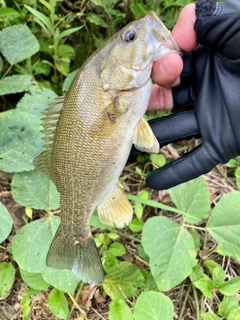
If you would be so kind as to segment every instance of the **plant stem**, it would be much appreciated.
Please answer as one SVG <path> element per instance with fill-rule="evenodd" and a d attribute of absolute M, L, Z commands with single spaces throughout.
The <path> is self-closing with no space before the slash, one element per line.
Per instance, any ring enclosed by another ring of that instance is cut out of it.
<path fill-rule="evenodd" d="M 71 309 L 68 317 L 67 320 L 70 320 L 71 316 L 72 313 L 75 307 L 83 314 L 83 318 L 87 317 L 86 316 L 86 312 L 78 305 L 77 301 L 78 299 L 84 284 L 81 280 L 75 299 L 69 292 L 68 294 L 71 299 L 73 303 L 73 305 Z"/>
<path fill-rule="evenodd" d="M 191 286 L 189 285 L 187 292 L 185 296 L 185 297 L 181 310 L 179 317 L 179 320 L 182 320 L 183 318 L 183 314 L 185 310 L 186 305 L 189 295 L 189 291 L 190 293 Z"/>
<path fill-rule="evenodd" d="M 197 320 L 200 320 L 199 307 L 199 305 L 197 293 L 196 289 L 192 283 L 192 287 L 194 295 L 196 306 L 196 312 Z"/>

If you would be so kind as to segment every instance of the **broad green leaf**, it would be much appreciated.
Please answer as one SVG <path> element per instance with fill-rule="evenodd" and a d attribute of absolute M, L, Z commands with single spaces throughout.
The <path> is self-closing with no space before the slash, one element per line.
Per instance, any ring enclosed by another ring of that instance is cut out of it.
<path fill-rule="evenodd" d="M 193 268 L 196 263 L 195 255 L 195 251 L 193 239 L 190 233 L 178 224 L 165 217 L 153 217 L 155 218 L 148 219 L 143 228 L 142 241 L 143 248 L 150 258 L 150 267 L 154 278 L 158 286 L 159 290 L 164 291 L 172 288 L 182 282 L 185 278 L 191 274 Z"/>
<path fill-rule="evenodd" d="M 49 180 L 49 178 L 36 169 L 28 172 L 20 172 L 15 174 L 11 184 L 13 196 L 16 201 L 20 203 L 24 206 L 28 206 L 35 209 L 56 210 L 60 205 L 60 197 L 56 187 L 53 182 Z"/>
<path fill-rule="evenodd" d="M 40 273 L 45 270 L 46 266 L 46 256 L 54 235 L 59 225 L 60 221 L 60 217 L 54 217 L 50 216 L 50 217 L 40 219 L 32 222 L 22 227 L 18 233 L 14 237 L 12 248 L 13 255 L 19 266 L 22 269 L 32 273 Z"/>
<path fill-rule="evenodd" d="M 227 319 L 228 320 L 240 320 L 240 312 L 238 307 L 233 309 L 232 309 Z"/>
<path fill-rule="evenodd" d="M 47 31 L 53 31 L 53 27 L 49 18 L 39 11 L 30 7 L 26 5 L 24 5 L 34 16 L 37 23 L 41 22 L 40 26 L 41 25 Z"/>
<path fill-rule="evenodd" d="M 210 279 L 207 277 L 205 277 L 193 282 L 193 285 L 197 288 L 202 292 L 204 296 L 211 299 L 212 297 L 212 290 L 216 288 L 214 282 Z"/>
<path fill-rule="evenodd" d="M 200 266 L 198 265 L 197 265 L 193 267 L 192 272 L 190 276 L 192 282 L 198 281 L 199 280 L 203 278 L 208 278 L 206 274 L 204 274 L 204 273 Z"/>
<path fill-rule="evenodd" d="M 48 288 L 49 286 L 49 284 L 45 281 L 40 273 L 31 273 L 27 271 L 20 268 L 20 271 L 22 278 L 27 285 L 31 288 L 37 290 L 44 290 Z"/>
<path fill-rule="evenodd" d="M 63 292 L 60 291 L 54 288 L 50 293 L 48 299 L 48 304 L 51 311 L 54 315 L 61 319 L 67 319 L 69 314 L 69 310 L 67 300 Z"/>
<path fill-rule="evenodd" d="M 114 266 L 118 264 L 118 261 L 115 255 L 114 255 L 110 252 L 108 251 L 110 250 L 108 250 L 104 252 L 103 257 L 103 264 L 104 270 L 108 273 L 109 270 Z"/>
<path fill-rule="evenodd" d="M 7 60 L 12 65 L 24 60 L 30 57 L 34 54 L 39 50 L 39 44 L 37 40 L 30 30 L 27 25 L 21 24 L 9 27 L 5 28 L 0 32 L 0 50 L 3 55 Z"/>
<path fill-rule="evenodd" d="M 218 288 L 220 284 L 224 283 L 226 276 L 225 272 L 219 264 L 212 260 L 208 260 L 204 262 L 204 265 L 209 269 L 212 274 L 212 278 L 214 282 L 216 287 Z"/>
<path fill-rule="evenodd" d="M 41 92 L 36 92 L 25 93 L 25 94 L 22 99 L 18 102 L 17 106 L 18 110 L 30 113 L 40 118 L 42 117 L 42 115 L 43 111 L 47 108 L 50 103 L 54 101 L 54 99 L 58 97 L 57 96 L 55 92 L 50 89 L 43 88 L 39 90 Z"/>
<path fill-rule="evenodd" d="M 226 282 L 219 286 L 219 291 L 225 296 L 231 296 L 235 294 L 239 293 L 240 289 L 240 276 L 238 276 Z"/>
<path fill-rule="evenodd" d="M 29 90 L 29 88 L 33 85 L 34 81 L 33 77 L 30 75 L 11 75 L 13 76 L 8 76 L 0 80 L 0 96 L 3 95 L 12 94 Z"/>
<path fill-rule="evenodd" d="M 39 132 L 40 130 L 40 119 L 30 113 L 24 112 L 15 109 L 4 112 L 0 115 L 0 170 L 7 172 L 15 172 L 28 171 L 34 169 L 32 162 L 42 149 L 42 145 L 43 143 Z"/>
<path fill-rule="evenodd" d="M 2 72 L 3 66 L 3 61 L 1 55 L 0 57 L 0 72 Z"/>
<path fill-rule="evenodd" d="M 205 314 L 201 314 L 201 318 L 204 320 L 221 320 L 221 318 L 220 318 L 214 314 L 212 313 L 203 313 Z"/>
<path fill-rule="evenodd" d="M 116 301 L 112 301 L 110 305 L 109 314 L 109 320 L 133 320 L 133 316 L 130 308 L 126 303 L 124 300 L 120 300 Z"/>
<path fill-rule="evenodd" d="M 48 267 L 42 272 L 42 276 L 45 281 L 57 289 L 61 291 L 68 292 L 73 294 L 75 291 L 80 280 L 69 270 L 66 269 L 62 270 Z"/>
<path fill-rule="evenodd" d="M 211 209 L 210 204 L 210 195 L 208 187 L 205 181 L 202 177 L 198 178 L 179 185 L 170 189 L 170 195 L 177 208 L 186 213 L 182 214 L 187 222 L 191 223 L 197 223 L 201 221 L 207 217 Z"/>
<path fill-rule="evenodd" d="M 80 69 L 78 69 L 74 71 L 69 74 L 68 75 L 64 81 L 63 84 L 63 89 L 62 87 L 63 92 L 67 92 L 75 76 L 79 70 Z"/>
<path fill-rule="evenodd" d="M 143 205 L 139 202 L 134 202 L 134 205 L 133 206 L 134 212 L 139 220 L 142 218 L 143 212 Z"/>
<path fill-rule="evenodd" d="M 112 243 L 109 247 L 109 251 L 115 256 L 119 257 L 124 255 L 125 253 L 126 255 L 126 250 L 124 246 L 120 243 Z"/>
<path fill-rule="evenodd" d="M 103 286 L 106 293 L 110 296 L 112 300 L 119 300 L 124 299 L 127 297 L 133 297 L 139 290 L 144 284 L 144 278 L 141 273 L 137 266 L 132 264 L 128 262 L 121 262 L 120 264 L 116 265 L 109 270 L 105 278 Z"/>
<path fill-rule="evenodd" d="M 11 231 L 13 222 L 11 217 L 8 211 L 5 206 L 1 203 L 0 204 L 0 243 L 1 243 L 7 238 Z"/>
<path fill-rule="evenodd" d="M 168 297 L 161 293 L 157 292 L 153 292 L 149 291 L 150 292 L 143 292 L 138 298 L 135 305 L 134 310 L 134 319 L 137 320 L 158 320 L 156 319 L 172 320 L 174 315 L 174 307 L 172 302 Z"/>
<path fill-rule="evenodd" d="M 226 252 L 234 257 L 239 260 L 240 258 L 240 192 L 236 192 L 238 191 L 226 194 L 222 197 L 214 208 L 210 217 L 208 221 L 207 228 L 209 232 L 213 237 L 222 247 Z"/>
<path fill-rule="evenodd" d="M 12 263 L 11 263 L 4 262 L 0 263 L 0 298 L 5 296 L 11 289 L 12 286 L 15 278 L 15 269 L 12 264 Z"/>
<path fill-rule="evenodd" d="M 232 309 L 237 308 L 238 308 L 238 300 L 236 295 L 232 295 L 234 296 L 224 296 L 223 299 L 219 305 L 218 313 L 223 317 L 225 317 L 227 319 Z"/>

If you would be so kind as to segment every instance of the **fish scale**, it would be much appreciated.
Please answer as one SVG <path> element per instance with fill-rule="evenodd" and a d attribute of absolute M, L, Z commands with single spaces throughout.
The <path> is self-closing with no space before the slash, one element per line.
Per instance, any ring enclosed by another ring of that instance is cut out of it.
<path fill-rule="evenodd" d="M 168 52 L 176 52 L 180 54 L 180 50 L 169 32 L 154 12 L 150 12 L 147 16 L 126 26 L 110 39 L 87 60 L 75 77 L 65 98 L 60 96 L 45 112 L 43 120 L 45 149 L 34 161 L 35 166 L 49 177 L 55 184 L 60 194 L 60 212 L 61 222 L 50 247 L 47 257 L 47 265 L 54 268 L 72 270 L 78 278 L 88 283 L 101 284 L 104 280 L 104 273 L 100 257 L 91 233 L 90 220 L 96 207 L 99 217 L 102 222 L 113 226 L 122 227 L 131 221 L 133 210 L 118 180 L 127 160 L 133 143 L 138 150 L 159 153 L 159 144 L 147 122 L 143 117 L 148 105 L 151 92 L 152 84 L 150 76 L 153 62 Z"/>

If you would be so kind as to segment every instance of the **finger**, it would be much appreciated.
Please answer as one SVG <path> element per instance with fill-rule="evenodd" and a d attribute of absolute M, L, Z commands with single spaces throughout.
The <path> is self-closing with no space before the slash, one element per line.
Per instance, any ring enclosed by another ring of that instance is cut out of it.
<path fill-rule="evenodd" d="M 148 110 L 171 110 L 173 107 L 173 102 L 172 89 L 168 88 L 164 88 L 160 87 L 157 85 L 153 85 L 150 99 L 148 107 Z"/>
<path fill-rule="evenodd" d="M 161 190 L 168 189 L 175 186 L 193 179 L 201 175 L 210 171 L 218 164 L 214 158 L 211 154 L 205 147 L 201 145 L 193 150 L 189 153 L 185 155 L 163 167 L 152 172 L 147 176 L 146 181 L 147 185 L 151 188 L 157 190 Z"/>
<path fill-rule="evenodd" d="M 196 33 L 194 29 L 194 25 L 196 20 L 195 9 L 195 4 L 190 4 L 183 8 L 181 12 L 177 22 L 172 31 L 173 36 L 176 41 L 182 50 L 186 51 L 191 51 L 197 47 L 198 43 Z"/>
<path fill-rule="evenodd" d="M 161 86 L 170 88 L 171 87 L 178 85 L 180 81 L 180 78 L 179 78 L 183 68 L 183 63 L 181 57 L 176 53 L 168 53 L 168 54 L 162 57 L 161 59 L 154 63 L 152 71 L 152 78 L 154 82 Z"/>
<path fill-rule="evenodd" d="M 189 139 L 193 137 L 198 138 L 200 137 L 200 133 L 197 122 L 195 113 L 194 109 L 189 111 L 179 112 L 169 116 L 160 118 L 149 121 L 149 124 L 153 132 L 160 144 L 160 146 L 186 139 Z"/>

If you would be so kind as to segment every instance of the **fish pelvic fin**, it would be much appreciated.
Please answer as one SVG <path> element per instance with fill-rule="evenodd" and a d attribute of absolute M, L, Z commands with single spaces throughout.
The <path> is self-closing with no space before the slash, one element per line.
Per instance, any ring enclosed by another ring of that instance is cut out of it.
<path fill-rule="evenodd" d="M 104 273 L 101 260 L 94 240 L 91 236 L 85 243 L 76 242 L 74 245 L 68 240 L 61 236 L 57 233 L 52 243 L 47 255 L 47 266 L 58 269 L 69 269 L 81 280 L 86 283 L 92 283 L 97 285 L 101 285 L 104 281 Z"/>
<path fill-rule="evenodd" d="M 52 161 L 54 144 L 56 135 L 59 118 L 63 107 L 65 97 L 62 96 L 57 98 L 54 102 L 52 102 L 44 112 L 42 118 L 43 122 L 42 124 L 43 128 L 42 132 L 44 135 L 42 139 L 44 142 L 44 146 L 45 150 L 38 156 L 34 159 L 33 163 L 36 168 L 42 172 L 47 176 L 54 182 L 54 176 L 52 166 Z"/>
<path fill-rule="evenodd" d="M 102 204 L 98 206 L 98 211 L 99 219 L 105 224 L 113 226 L 122 227 L 129 224 L 132 218 L 133 212 L 133 211 L 132 207 L 125 194 L 123 189 L 119 183 L 118 183 Z"/>
<path fill-rule="evenodd" d="M 158 153 L 159 151 L 159 144 L 148 123 L 144 118 L 141 118 L 136 127 L 135 130 L 133 138 L 133 143 L 138 150 L 145 152 L 154 153 Z"/>

